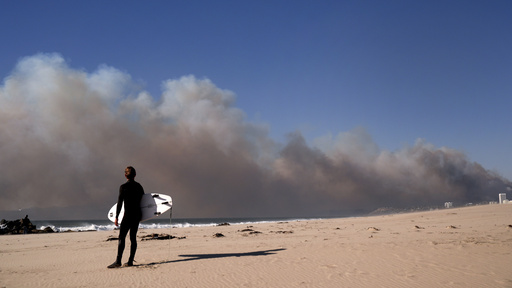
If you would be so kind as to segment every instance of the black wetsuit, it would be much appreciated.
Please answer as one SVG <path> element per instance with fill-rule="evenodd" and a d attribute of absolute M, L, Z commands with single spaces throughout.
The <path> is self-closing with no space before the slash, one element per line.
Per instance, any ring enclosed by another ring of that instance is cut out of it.
<path fill-rule="evenodd" d="M 131 245 L 129 263 L 133 263 L 134 258 L 137 247 L 136 236 L 140 220 L 142 215 L 140 205 L 141 198 L 144 193 L 143 187 L 137 182 L 132 179 L 120 186 L 116 214 L 116 218 L 118 218 L 121 208 L 124 202 L 124 215 L 120 225 L 119 241 L 117 258 L 116 262 L 120 264 L 125 246 L 125 241 L 128 231 L 130 231 L 130 239 Z"/>

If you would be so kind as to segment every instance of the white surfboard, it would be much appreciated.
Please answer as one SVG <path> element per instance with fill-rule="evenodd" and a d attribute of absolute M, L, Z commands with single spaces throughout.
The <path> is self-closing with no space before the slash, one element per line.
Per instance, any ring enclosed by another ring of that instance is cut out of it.
<path fill-rule="evenodd" d="M 156 193 L 149 193 L 143 195 L 141 201 L 141 207 L 142 217 L 141 222 L 154 218 L 158 216 L 172 208 L 172 198 L 168 195 Z M 117 203 L 108 211 L 108 219 L 113 222 L 115 222 L 116 211 L 117 207 Z M 120 224 L 124 215 L 124 204 L 120 212 L 118 219 L 118 223 Z"/>

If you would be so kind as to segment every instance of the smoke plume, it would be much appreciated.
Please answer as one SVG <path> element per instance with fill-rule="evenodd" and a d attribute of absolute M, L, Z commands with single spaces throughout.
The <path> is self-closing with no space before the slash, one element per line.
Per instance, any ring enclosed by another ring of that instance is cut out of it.
<path fill-rule="evenodd" d="M 101 66 L 93 73 L 71 68 L 58 54 L 40 54 L 22 59 L 0 87 L 0 206 L 0 210 L 14 210 L 20 208 L 58 208 L 71 214 L 46 216 L 73 218 L 104 218 L 108 209 L 116 200 L 119 186 L 124 181 L 124 168 L 132 164 L 138 171 L 137 179 L 147 191 L 173 195 L 177 217 L 276 216 L 324 216 L 368 212 L 380 207 L 400 207 L 440 205 L 446 201 L 460 203 L 496 200 L 498 193 L 506 191 L 509 181 L 471 161 L 462 152 L 446 148 L 437 148 L 419 139 L 415 145 L 393 152 L 380 150 L 365 130 L 360 128 L 320 139 L 313 145 L 308 145 L 300 133 L 290 133 L 287 143 L 277 143 L 269 137 L 267 126 L 248 122 L 243 111 L 234 106 L 235 96 L 232 92 L 218 88 L 211 81 L 188 76 L 163 82 L 161 97 L 157 100 L 139 87 L 128 74 L 107 66 Z"/>

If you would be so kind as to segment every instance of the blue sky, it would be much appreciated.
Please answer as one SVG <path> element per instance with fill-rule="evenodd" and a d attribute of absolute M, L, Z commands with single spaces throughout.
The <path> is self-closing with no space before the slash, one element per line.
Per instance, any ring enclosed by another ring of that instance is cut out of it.
<path fill-rule="evenodd" d="M 508 1 L 1 1 L 0 6 L 0 37 L 2 44 L 0 62 L 0 78 L 7 78 L 21 58 L 39 53 L 59 53 L 72 68 L 92 72 L 104 64 L 127 73 L 157 100 L 161 95 L 161 82 L 187 75 L 210 79 L 219 88 L 233 91 L 236 95 L 236 106 L 246 113 L 247 121 L 268 124 L 272 138 L 284 142 L 287 133 L 300 130 L 309 142 L 329 134 L 335 135 L 360 127 L 365 128 L 382 150 L 395 151 L 422 138 L 438 147 L 446 146 L 465 152 L 471 160 L 512 180 L 512 123 L 510 109 L 512 102 L 512 3 Z"/>

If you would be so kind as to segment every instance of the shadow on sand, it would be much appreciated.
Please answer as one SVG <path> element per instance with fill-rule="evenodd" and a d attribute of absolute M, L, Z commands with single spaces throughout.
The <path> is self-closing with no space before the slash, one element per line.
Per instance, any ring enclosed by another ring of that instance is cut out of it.
<path fill-rule="evenodd" d="M 230 253 L 208 254 L 193 254 L 179 255 L 179 257 L 186 257 L 188 258 L 175 260 L 167 261 L 154 262 L 146 264 L 140 264 L 134 265 L 140 267 L 146 267 L 161 264 L 175 263 L 188 261 L 199 260 L 219 258 L 239 257 L 254 256 L 266 256 L 275 254 L 280 251 L 286 250 L 284 247 L 279 249 L 268 250 L 240 253 Z"/>

